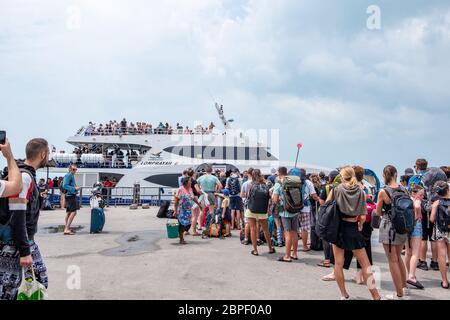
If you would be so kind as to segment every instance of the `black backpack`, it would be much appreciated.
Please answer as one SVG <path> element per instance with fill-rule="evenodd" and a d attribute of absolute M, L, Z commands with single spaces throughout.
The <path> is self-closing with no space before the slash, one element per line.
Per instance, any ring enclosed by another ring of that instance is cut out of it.
<path fill-rule="evenodd" d="M 319 212 L 315 227 L 315 230 L 318 237 L 330 243 L 336 244 L 338 240 L 339 229 L 340 225 L 340 215 L 335 197 L 333 195 L 333 199 L 327 202 L 319 208 Z"/>
<path fill-rule="evenodd" d="M 167 218 L 168 216 L 168 212 L 171 202 L 172 201 L 162 201 L 161 204 L 160 208 L 157 214 L 157 217 L 160 218 Z"/>
<path fill-rule="evenodd" d="M 415 220 L 414 203 L 407 192 L 401 188 L 392 189 L 390 188 L 386 188 L 387 194 L 391 200 L 392 206 L 391 210 L 387 213 L 391 221 L 392 225 L 392 230 L 394 233 L 394 238 L 391 240 L 394 241 L 396 232 L 397 233 L 402 235 L 406 234 L 410 234 L 414 231 Z"/>
<path fill-rule="evenodd" d="M 438 205 L 436 224 L 439 231 L 443 233 L 447 233 L 450 232 L 450 199 L 443 199 L 441 198 L 439 202 L 439 207 Z"/>
<path fill-rule="evenodd" d="M 20 173 L 26 173 L 31 176 L 32 186 L 32 191 L 30 195 L 30 199 L 26 209 L 31 209 L 31 212 L 39 212 L 42 205 L 42 199 L 40 196 L 39 190 L 34 177 L 33 174 L 26 169 L 20 168 Z M 8 225 L 11 220 L 11 216 L 9 208 L 9 202 L 8 198 L 0 198 L 0 224 L 4 225 Z M 7 176 L 5 176 L 3 180 L 7 180 Z"/>
<path fill-rule="evenodd" d="M 231 177 L 229 180 L 228 186 L 230 191 L 230 195 L 232 196 L 236 196 L 240 194 L 241 190 L 239 179 L 240 178 L 235 177 Z"/>
<path fill-rule="evenodd" d="M 264 183 L 260 184 L 253 183 L 251 188 L 249 197 L 248 202 L 248 208 L 252 213 L 261 214 L 266 214 L 268 211 L 270 196 L 269 190 L 268 186 Z"/>

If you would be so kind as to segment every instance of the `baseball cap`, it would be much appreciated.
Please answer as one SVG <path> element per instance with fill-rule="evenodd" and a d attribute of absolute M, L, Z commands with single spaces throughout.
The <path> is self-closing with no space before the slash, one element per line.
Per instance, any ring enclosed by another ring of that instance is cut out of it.
<path fill-rule="evenodd" d="M 329 175 L 330 178 L 334 180 L 339 174 L 340 173 L 336 170 L 332 170 Z"/>
<path fill-rule="evenodd" d="M 405 175 L 408 176 L 413 176 L 414 174 L 414 170 L 411 168 L 407 168 L 405 171 Z"/>

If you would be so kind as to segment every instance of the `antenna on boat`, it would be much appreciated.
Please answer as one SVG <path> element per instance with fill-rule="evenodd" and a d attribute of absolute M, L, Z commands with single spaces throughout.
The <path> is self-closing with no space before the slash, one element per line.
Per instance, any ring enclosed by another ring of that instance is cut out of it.
<path fill-rule="evenodd" d="M 234 122 L 234 120 L 233 119 L 227 120 L 224 114 L 224 112 L 223 105 L 219 105 L 218 103 L 215 103 L 215 106 L 219 115 L 219 117 L 221 120 L 225 128 L 226 129 L 230 129 L 230 123 Z"/>

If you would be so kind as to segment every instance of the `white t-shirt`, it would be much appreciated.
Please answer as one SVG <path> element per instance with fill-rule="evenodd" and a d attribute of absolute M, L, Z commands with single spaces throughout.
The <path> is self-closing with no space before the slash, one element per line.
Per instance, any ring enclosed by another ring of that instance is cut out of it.
<path fill-rule="evenodd" d="M 309 180 L 305 180 L 305 185 L 303 197 L 304 202 L 310 200 L 311 196 L 311 195 L 316 194 L 315 188 L 313 183 Z M 309 213 L 311 210 L 311 206 L 305 206 L 302 210 L 301 212 L 304 213 Z"/>
<path fill-rule="evenodd" d="M 1 180 L 0 181 L 0 196 L 1 198 L 5 189 L 5 182 Z"/>

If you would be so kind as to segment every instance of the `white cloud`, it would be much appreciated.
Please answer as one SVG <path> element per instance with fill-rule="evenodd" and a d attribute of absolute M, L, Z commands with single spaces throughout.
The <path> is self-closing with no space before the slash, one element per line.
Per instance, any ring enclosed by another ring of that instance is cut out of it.
<path fill-rule="evenodd" d="M 324 10 L 322 3 L 303 0 L 251 0 L 247 1 L 213 0 L 124 1 L 106 0 L 40 1 L 39 7 L 26 0 L 0 3 L 0 79 L 2 111 L 26 109 L 30 115 L 26 120 L 19 114 L 11 114 L 5 127 L 18 146 L 23 146 L 27 138 L 42 134 L 61 147 L 65 138 L 90 119 L 99 122 L 126 115 L 134 120 L 185 122 L 201 119 L 207 121 L 215 116 L 210 93 L 226 105 L 228 114 L 244 126 L 272 127 L 282 125 L 288 137 L 281 150 L 288 157 L 292 156 L 291 144 L 297 139 L 305 139 L 310 152 L 304 155 L 309 162 L 332 166 L 328 153 L 367 154 L 367 144 L 386 149 L 367 163 L 378 168 L 386 161 L 384 154 L 395 153 L 399 148 L 389 143 L 400 134 L 405 159 L 397 158 L 401 166 L 412 161 L 415 146 L 421 145 L 425 156 L 439 163 L 450 158 L 449 151 L 432 152 L 441 144 L 439 132 L 449 117 L 450 92 L 446 84 L 450 82 L 448 53 L 450 49 L 450 7 L 442 1 L 410 1 L 419 9 L 409 10 L 392 2 L 381 1 L 383 20 L 382 31 L 376 32 L 365 30 L 366 9 L 361 2 L 347 1 L 346 5 L 330 2 Z M 79 6 L 81 14 L 80 30 L 66 29 L 67 9 L 70 5 Z M 350 141 L 354 144 L 347 148 L 341 147 Z"/>

